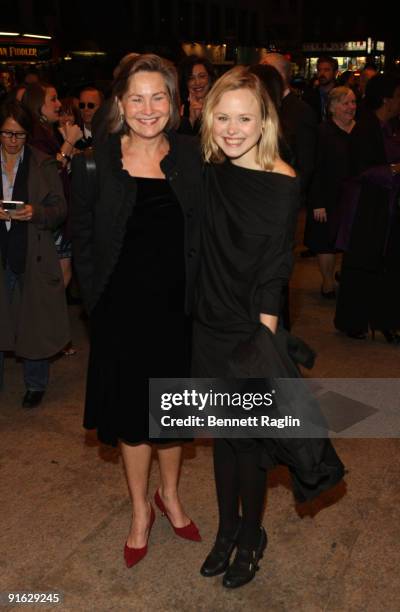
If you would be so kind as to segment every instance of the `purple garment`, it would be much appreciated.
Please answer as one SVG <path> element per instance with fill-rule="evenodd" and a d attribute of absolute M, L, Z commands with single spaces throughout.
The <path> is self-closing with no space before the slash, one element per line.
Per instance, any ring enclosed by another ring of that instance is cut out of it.
<path fill-rule="evenodd" d="M 393 175 L 391 171 L 390 164 L 400 162 L 400 140 L 394 136 L 392 129 L 389 123 L 381 123 L 381 127 L 387 163 L 370 167 L 357 176 L 350 179 L 344 185 L 341 207 L 341 221 L 335 245 L 336 250 L 347 251 L 349 247 L 352 229 L 354 220 L 357 210 L 362 183 L 368 183 L 377 185 L 389 191 L 389 214 L 391 219 L 394 214 L 396 203 L 398 201 L 400 192 L 400 175 Z M 388 235 L 390 230 L 390 222 L 388 225 Z"/>

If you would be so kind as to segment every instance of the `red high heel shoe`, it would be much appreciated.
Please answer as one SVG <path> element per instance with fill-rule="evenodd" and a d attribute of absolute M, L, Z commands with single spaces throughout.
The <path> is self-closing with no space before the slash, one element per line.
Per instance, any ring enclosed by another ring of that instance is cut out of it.
<path fill-rule="evenodd" d="M 138 548 L 129 547 L 126 542 L 124 549 L 124 558 L 128 569 L 138 563 L 146 556 L 148 548 L 148 543 L 144 547 Z M 148 537 L 149 540 L 150 533 L 155 519 L 155 513 L 152 505 L 151 507 L 150 518 Z"/>
<path fill-rule="evenodd" d="M 190 540 L 199 542 L 203 540 L 202 539 L 198 529 L 194 522 L 191 519 L 189 524 L 183 527 L 175 527 L 172 522 L 168 515 L 167 511 L 157 489 L 155 494 L 154 499 L 156 505 L 159 509 L 164 517 L 166 516 L 174 531 L 179 537 Z"/>

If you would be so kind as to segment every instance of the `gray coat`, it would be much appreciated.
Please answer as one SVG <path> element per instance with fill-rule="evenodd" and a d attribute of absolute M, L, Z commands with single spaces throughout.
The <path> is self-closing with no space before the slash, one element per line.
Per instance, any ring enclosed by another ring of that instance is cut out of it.
<path fill-rule="evenodd" d="M 70 340 L 69 326 L 62 272 L 56 250 L 52 231 L 61 225 L 66 216 L 67 209 L 62 186 L 57 169 L 57 162 L 35 149 L 31 147 L 28 178 L 28 201 L 33 207 L 33 217 L 28 226 L 28 241 L 25 271 L 22 291 L 15 290 L 12 306 L 8 302 L 4 284 L 4 269 L 0 264 L 0 351 L 13 351 L 19 356 L 30 359 L 41 359 L 50 357 L 60 351 Z"/>

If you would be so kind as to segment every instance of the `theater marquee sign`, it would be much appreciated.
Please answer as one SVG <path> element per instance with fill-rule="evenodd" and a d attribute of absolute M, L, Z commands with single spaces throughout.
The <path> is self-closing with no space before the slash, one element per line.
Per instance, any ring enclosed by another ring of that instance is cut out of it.
<path fill-rule="evenodd" d="M 0 61 L 11 61 L 15 62 L 22 61 L 22 62 L 31 61 L 37 62 L 50 60 L 52 55 L 51 49 L 49 46 L 41 45 L 29 45 L 0 43 Z"/>

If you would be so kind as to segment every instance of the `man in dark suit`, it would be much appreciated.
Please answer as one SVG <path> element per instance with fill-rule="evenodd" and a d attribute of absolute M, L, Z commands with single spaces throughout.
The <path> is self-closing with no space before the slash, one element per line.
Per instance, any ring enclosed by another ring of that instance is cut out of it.
<path fill-rule="evenodd" d="M 338 70 L 338 63 L 336 59 L 330 56 L 321 56 L 317 62 L 317 76 L 318 86 L 310 89 L 306 90 L 303 96 L 303 100 L 311 106 L 316 114 L 319 123 L 327 118 L 326 113 L 326 109 L 329 92 L 336 86 L 336 78 Z"/>
<path fill-rule="evenodd" d="M 86 87 L 80 92 L 79 101 L 79 107 L 82 123 L 83 138 L 78 141 L 75 145 L 76 149 L 84 150 L 92 146 L 92 121 L 95 114 L 102 104 L 104 98 L 102 92 L 93 87 Z"/>
<path fill-rule="evenodd" d="M 260 63 L 272 65 L 280 74 L 283 80 L 284 90 L 280 113 L 280 119 L 284 137 L 294 157 L 294 166 L 300 177 L 302 194 L 302 200 L 304 201 L 314 168 L 317 132 L 317 119 L 313 110 L 290 89 L 291 75 L 291 64 L 283 55 L 276 53 L 267 53 Z"/>
<path fill-rule="evenodd" d="M 290 87 L 291 77 L 291 64 L 283 55 L 276 53 L 267 53 L 260 63 L 273 66 L 281 75 L 283 82 L 283 97 L 279 113 L 283 135 L 293 154 L 293 164 L 300 177 L 302 202 L 306 203 L 306 195 L 314 167 L 317 135 L 317 121 L 314 111 L 293 92 Z M 289 297 L 289 291 L 288 287 L 283 290 L 283 299 L 282 316 L 284 327 L 290 331 Z"/>
<path fill-rule="evenodd" d="M 357 105 L 356 120 L 357 121 L 365 114 L 363 113 L 368 113 L 368 109 L 366 106 L 365 99 L 366 87 L 370 79 L 378 74 L 378 70 L 375 65 L 371 64 L 366 64 L 360 74 L 358 86 L 359 86 L 358 93 Z"/>
<path fill-rule="evenodd" d="M 336 78 L 338 70 L 338 63 L 336 59 L 330 56 L 321 56 L 317 62 L 317 77 L 318 85 L 305 91 L 303 97 L 304 102 L 314 111 L 318 123 L 327 120 L 327 115 L 326 110 L 329 92 L 336 86 Z M 316 256 L 313 251 L 306 249 L 300 254 L 304 258 Z"/>

